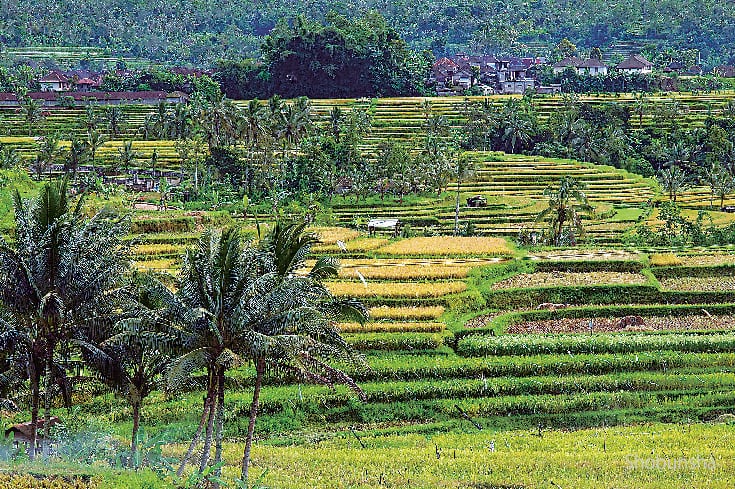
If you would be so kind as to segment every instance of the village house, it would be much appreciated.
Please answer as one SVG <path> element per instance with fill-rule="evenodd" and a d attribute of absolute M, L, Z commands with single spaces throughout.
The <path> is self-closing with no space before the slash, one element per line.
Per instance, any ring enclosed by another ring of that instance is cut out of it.
<path fill-rule="evenodd" d="M 582 74 L 593 76 L 604 76 L 608 74 L 608 67 L 600 60 L 596 58 L 590 58 L 582 61 L 578 68 L 578 73 L 582 70 Z"/>
<path fill-rule="evenodd" d="M 13 435 L 13 444 L 14 448 L 19 449 L 23 446 L 27 449 L 32 440 L 32 422 L 27 422 L 14 425 L 4 431 L 6 439 Z M 54 448 L 51 445 L 50 440 L 46 440 L 43 436 L 45 430 L 46 424 L 44 419 L 38 419 L 37 424 L 36 445 L 35 449 L 37 454 L 47 453 Z M 50 428 L 61 423 L 58 417 L 51 416 L 49 423 Z"/>
<path fill-rule="evenodd" d="M 663 72 L 666 73 L 680 73 L 686 70 L 686 66 L 682 63 L 678 61 L 671 61 L 665 68 L 664 66 Z"/>
<path fill-rule="evenodd" d="M 71 90 L 71 80 L 62 72 L 55 70 L 38 80 L 41 92 L 62 92 Z"/>
<path fill-rule="evenodd" d="M 552 65 L 554 74 L 560 74 L 571 67 L 579 76 L 603 76 L 608 74 L 608 67 L 601 60 L 594 58 L 584 59 L 575 56 L 565 58 Z"/>
<path fill-rule="evenodd" d="M 439 58 L 434 64 L 428 81 L 436 87 L 438 95 L 449 95 L 462 93 L 472 87 L 479 87 L 483 94 L 497 93 L 520 94 L 535 87 L 537 81 L 528 74 L 529 69 L 541 62 L 538 58 L 529 58 L 507 57 L 500 58 L 490 55 L 474 56 L 476 55 L 457 54 L 456 56 Z"/>
<path fill-rule="evenodd" d="M 577 69 L 582 62 L 582 59 L 575 56 L 564 58 L 557 62 L 552 65 L 554 75 L 562 74 L 566 69 L 571 68 Z"/>
<path fill-rule="evenodd" d="M 639 54 L 635 54 L 630 56 L 617 65 L 616 70 L 627 73 L 631 73 L 648 74 L 652 73 L 653 67 L 654 65 Z"/>
<path fill-rule="evenodd" d="M 729 65 L 721 65 L 714 68 L 712 72 L 717 76 L 731 78 L 735 78 L 735 66 Z"/>
<path fill-rule="evenodd" d="M 100 88 L 102 81 L 102 74 L 83 70 L 64 71 L 54 70 L 38 80 L 41 92 L 61 92 L 78 91 L 87 92 Z"/>

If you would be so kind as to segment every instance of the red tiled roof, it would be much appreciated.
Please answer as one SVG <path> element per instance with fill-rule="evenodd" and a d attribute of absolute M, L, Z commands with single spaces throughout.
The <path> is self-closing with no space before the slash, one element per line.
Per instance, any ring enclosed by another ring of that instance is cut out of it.
<path fill-rule="evenodd" d="M 31 438 L 32 426 L 32 422 L 27 422 L 14 425 L 9 428 L 5 430 L 5 437 L 8 437 L 12 433 L 20 433 L 27 438 Z M 45 419 L 37 419 L 37 437 L 40 438 L 42 437 L 42 431 L 45 425 Z M 49 425 L 52 426 L 56 425 L 60 423 L 60 419 L 56 416 L 52 416 L 49 421 Z"/>
<path fill-rule="evenodd" d="M 57 71 L 53 71 L 44 77 L 39 80 L 39 82 L 54 83 L 67 83 L 69 80 L 67 76 L 62 73 Z"/>
<path fill-rule="evenodd" d="M 604 68 L 607 66 L 600 60 L 595 58 L 591 58 L 589 59 L 583 60 L 578 66 L 578 67 L 583 68 Z"/>
<path fill-rule="evenodd" d="M 617 66 L 618 69 L 640 69 L 653 67 L 653 63 L 647 60 L 638 54 L 635 54 L 630 56 L 623 61 L 619 64 Z"/>
<path fill-rule="evenodd" d="M 554 63 L 553 67 L 556 68 L 579 67 L 583 60 L 575 56 L 571 56 L 573 57 L 568 57 L 561 60 L 555 63 Z"/>
<path fill-rule="evenodd" d="M 32 99 L 39 100 L 52 101 L 64 97 L 71 97 L 75 100 L 79 101 L 90 100 L 128 100 L 132 101 L 137 100 L 167 100 L 168 94 L 163 91 L 147 91 L 125 92 L 112 92 L 94 91 L 92 92 L 66 92 L 62 93 L 52 92 L 30 92 L 26 95 Z M 0 101 L 16 101 L 18 97 L 14 93 L 0 93 Z M 181 96 L 175 93 L 174 97 Z"/>
<path fill-rule="evenodd" d="M 455 62 L 450 59 L 446 57 L 442 57 L 435 62 L 433 66 L 434 69 L 442 68 L 449 69 L 456 69 L 459 67 L 458 66 Z"/>

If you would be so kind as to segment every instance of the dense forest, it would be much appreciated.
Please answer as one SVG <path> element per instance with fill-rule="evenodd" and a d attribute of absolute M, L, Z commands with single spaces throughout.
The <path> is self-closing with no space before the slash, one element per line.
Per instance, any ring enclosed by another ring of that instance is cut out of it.
<path fill-rule="evenodd" d="M 731 61 L 735 53 L 735 6 L 732 2 L 668 0 L 640 0 L 610 3 L 599 0 L 560 1 L 544 0 L 525 1 L 437 0 L 351 0 L 333 1 L 321 0 L 274 2 L 259 0 L 237 0 L 230 2 L 198 1 L 106 0 L 84 3 L 76 2 L 1 0 L 0 8 L 0 43 L 9 47 L 36 45 L 61 46 L 92 46 L 106 48 L 112 55 L 145 57 L 170 62 L 208 65 L 221 58 L 257 57 L 264 37 L 284 18 L 292 19 L 302 14 L 322 21 L 332 10 L 353 19 L 376 9 L 386 18 L 388 23 L 416 51 L 430 50 L 437 56 L 462 50 L 479 52 L 544 54 L 561 39 L 567 38 L 583 49 L 599 46 L 606 48 L 621 42 L 634 42 L 640 49 L 659 52 L 692 48 L 700 50 L 704 65 L 711 66 Z"/>

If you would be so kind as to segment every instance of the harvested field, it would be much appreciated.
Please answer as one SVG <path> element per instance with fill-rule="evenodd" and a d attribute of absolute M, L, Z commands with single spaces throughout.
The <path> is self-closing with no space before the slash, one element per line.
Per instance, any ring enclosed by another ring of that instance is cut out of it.
<path fill-rule="evenodd" d="M 713 292 L 730 290 L 735 292 L 735 276 L 715 276 L 711 277 L 689 277 L 663 278 L 659 280 L 663 289 L 676 291 L 711 291 Z"/>
<path fill-rule="evenodd" d="M 493 284 L 493 289 L 502 289 L 525 288 L 559 286 L 580 286 L 613 284 L 620 285 L 641 285 L 646 283 L 647 279 L 644 275 L 634 273 L 616 272 L 591 272 L 587 273 L 567 272 L 558 272 L 540 272 L 528 274 L 520 274 Z"/>
<path fill-rule="evenodd" d="M 721 329 L 729 329 L 735 326 L 735 315 L 716 316 L 699 315 L 695 316 L 660 316 L 642 317 L 644 325 L 629 327 L 623 326 L 624 321 L 619 318 L 563 318 L 551 320 L 531 321 L 514 324 L 508 328 L 507 332 L 511 334 L 566 333 L 611 332 L 638 330 L 664 331 L 669 330 L 675 331 Z"/>

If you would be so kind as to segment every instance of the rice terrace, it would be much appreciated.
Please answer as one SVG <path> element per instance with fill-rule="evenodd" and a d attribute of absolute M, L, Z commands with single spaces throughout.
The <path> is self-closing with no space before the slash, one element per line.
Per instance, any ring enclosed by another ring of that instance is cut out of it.
<path fill-rule="evenodd" d="M 570 2 L 598 21 L 593 34 L 551 13 L 569 8 L 538 3 L 545 16 L 517 4 L 518 11 L 456 12 L 422 0 L 433 21 L 417 6 L 339 3 L 329 14 L 322 1 L 302 8 L 265 6 L 245 24 L 241 1 L 216 13 L 203 4 L 184 12 L 177 3 L 143 21 L 105 1 L 116 19 L 92 15 L 83 23 L 64 6 L 59 12 L 75 28 L 58 30 L 53 15 L 39 28 L 27 32 L 19 5 L 4 6 L 0 24 L 0 421 L 0 489 L 208 488 L 514 488 L 731 488 L 735 479 L 735 75 L 728 28 L 690 46 L 678 23 L 660 24 L 665 5 L 693 16 L 687 3 L 666 0 L 631 17 L 618 11 L 624 32 L 593 2 Z M 465 34 L 445 23 L 454 16 L 469 24 Z M 716 17 L 735 18 L 728 5 Z"/>

